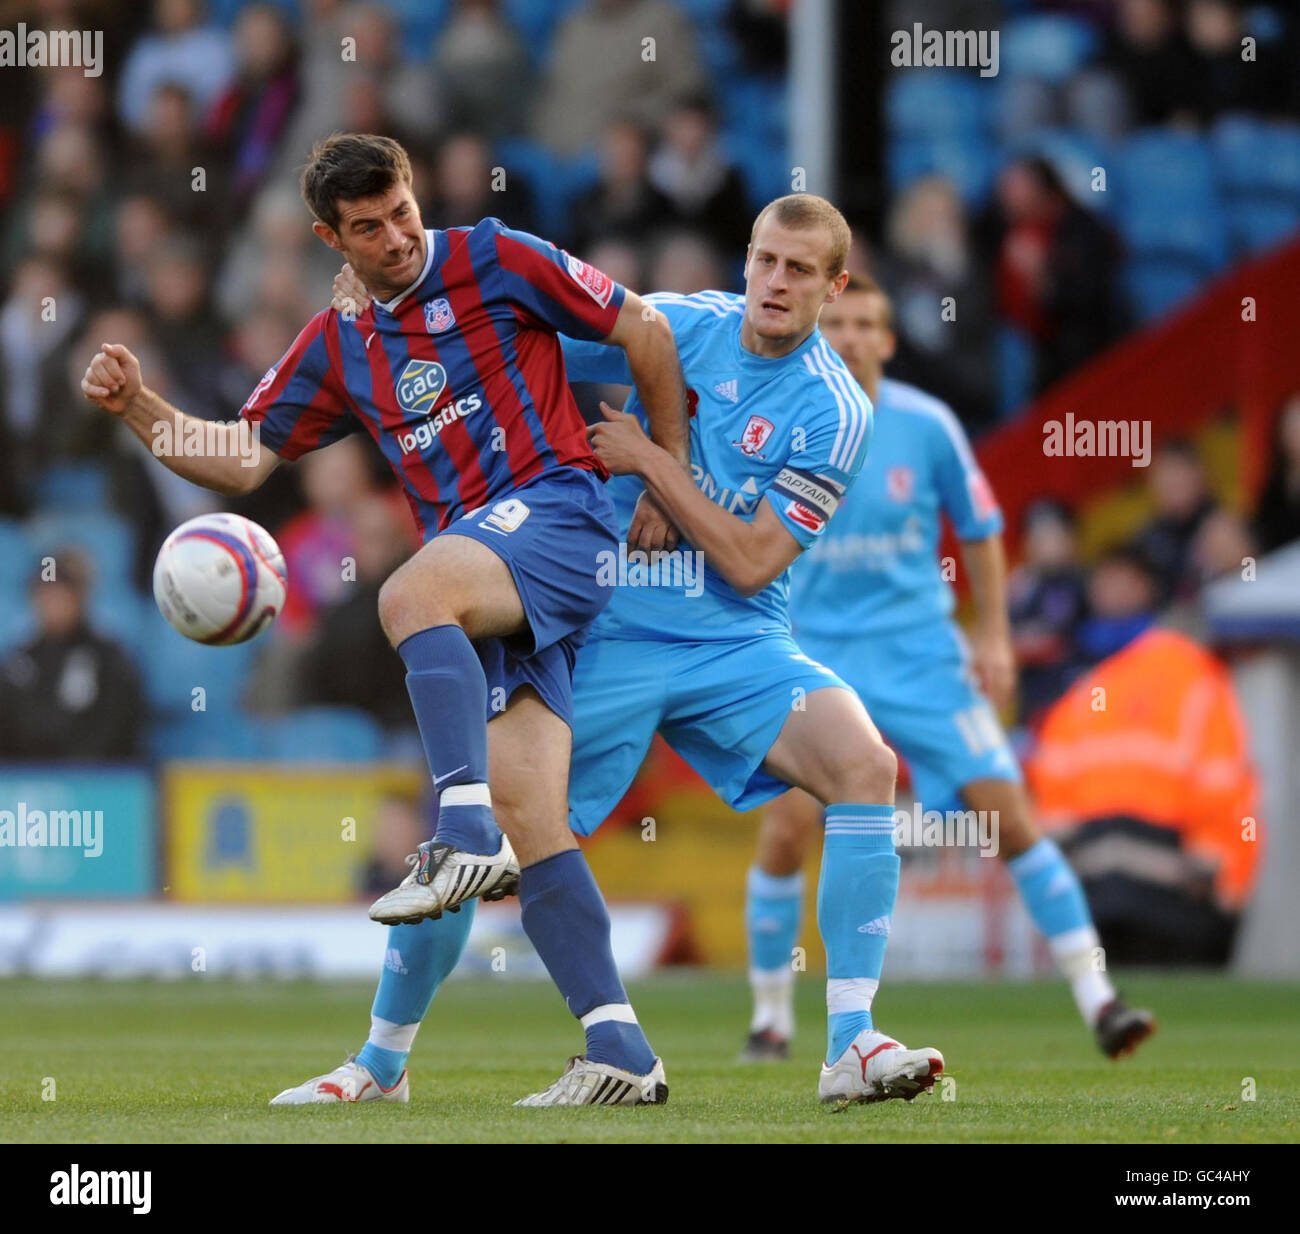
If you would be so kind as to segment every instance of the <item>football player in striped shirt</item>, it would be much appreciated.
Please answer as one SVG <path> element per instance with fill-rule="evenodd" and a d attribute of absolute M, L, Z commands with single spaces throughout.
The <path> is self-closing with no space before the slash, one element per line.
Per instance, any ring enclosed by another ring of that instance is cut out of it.
<path fill-rule="evenodd" d="M 882 376 L 895 345 L 889 298 L 873 281 L 856 277 L 822 316 L 822 330 L 876 408 L 871 457 L 831 527 L 792 569 L 790 604 L 796 639 L 803 650 L 848 681 L 891 743 L 908 760 L 917 800 L 925 810 L 969 809 L 995 819 L 997 843 L 1025 905 L 1070 984 L 1081 1015 L 1109 1057 L 1129 1051 L 1153 1029 L 1150 1013 L 1129 1008 L 1118 997 L 1101 962 L 1099 941 L 1079 880 L 1054 842 L 1036 829 L 1014 756 L 989 701 L 1008 702 L 1015 683 L 1006 607 L 1001 514 L 959 422 L 948 406 L 917 388 Z M 754 1013 L 744 1058 L 785 1058 L 793 1028 L 793 974 L 789 958 L 800 928 L 803 860 L 816 835 L 819 806 L 796 789 L 774 801 L 765 812 L 755 865 L 750 870 L 746 916 Z M 949 517 L 959 538 L 978 614 L 971 649 L 951 616 L 955 597 L 937 559 L 941 513 Z"/>
<path fill-rule="evenodd" d="M 666 1100 L 664 1070 L 647 1043 L 613 964 L 607 908 L 566 823 L 574 654 L 612 593 L 598 578 L 598 558 L 620 544 L 619 525 L 605 485 L 608 473 L 591 447 L 567 383 L 558 334 L 603 341 L 625 356 L 647 402 L 653 436 L 688 481 L 686 392 L 668 324 L 606 275 L 545 242 L 488 218 L 471 227 L 425 231 L 412 193 L 410 159 L 391 138 L 339 133 L 316 145 L 301 185 L 318 237 L 345 256 L 377 298 L 352 320 L 332 308 L 315 316 L 241 409 L 268 449 L 241 459 L 239 424 L 228 425 L 229 449 L 204 457 L 154 450 L 173 473 L 228 496 L 250 492 L 279 464 L 361 430 L 372 436 L 404 488 L 424 546 L 386 581 L 379 598 L 379 621 L 407 667 L 407 683 L 440 805 L 436 837 L 421 846 L 410 877 L 371 914 L 389 921 L 420 921 L 475 897 L 519 893 L 525 930 L 586 1034 L 586 1060 L 637 1103 Z M 409 1092 L 403 1062 L 415 1028 L 381 996 L 362 1058 L 281 1096 L 285 1101 L 314 1100 L 330 1090 L 403 1101 Z M 184 441 L 186 416 L 144 385 L 138 361 L 125 347 L 106 343 L 89 365 L 81 389 L 152 447 L 160 440 L 157 425 Z M 649 501 L 640 505 L 630 537 L 643 548 L 661 548 L 672 529 Z M 458 957 L 468 930 L 468 913 L 439 933 L 439 945 Z"/>

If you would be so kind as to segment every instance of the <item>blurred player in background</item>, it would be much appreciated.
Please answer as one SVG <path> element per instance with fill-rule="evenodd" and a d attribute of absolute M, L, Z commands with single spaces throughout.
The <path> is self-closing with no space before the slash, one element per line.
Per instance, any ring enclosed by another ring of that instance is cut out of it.
<path fill-rule="evenodd" d="M 365 428 L 404 486 L 424 546 L 389 578 L 379 594 L 379 621 L 407 667 L 407 684 L 440 803 L 436 839 L 420 845 L 416 864 L 402 890 L 414 920 L 476 895 L 520 894 L 524 928 L 587 1035 L 587 1067 L 618 1086 L 628 1103 L 663 1101 L 668 1094 L 663 1069 L 646 1042 L 613 963 L 607 908 L 566 823 L 573 654 L 610 594 L 596 579 L 598 554 L 617 547 L 615 514 L 566 380 L 557 333 L 606 341 L 622 352 L 646 395 L 654 433 L 685 478 L 689 463 L 684 389 L 670 329 L 621 286 L 545 242 L 486 218 L 473 227 L 425 231 L 412 192 L 410 158 L 396 141 L 371 135 L 337 134 L 315 145 L 301 181 L 318 237 L 348 258 L 377 299 L 352 321 L 330 308 L 315 316 L 241 409 L 269 449 L 246 467 L 236 424 L 211 427 L 229 435 L 223 450 L 200 457 L 158 449 L 160 424 L 180 443 L 187 417 L 143 384 L 139 362 L 124 346 L 105 343 L 81 381 L 86 396 L 120 418 L 174 473 L 228 496 L 254 490 L 277 465 Z M 381 982 L 362 1066 L 354 1061 L 275 1098 L 284 1104 L 310 1101 L 326 1090 L 406 1101 L 406 1020 Z M 646 503 L 633 534 L 658 548 L 670 529 Z M 459 956 L 468 932 L 469 915 L 439 933 L 439 943 Z"/>
<path fill-rule="evenodd" d="M 842 292 L 850 236 L 841 214 L 825 199 L 800 193 L 770 203 L 754 222 L 746 260 L 746 293 L 650 294 L 644 300 L 672 325 L 689 390 L 692 478 L 642 431 L 649 419 L 638 384 L 624 414 L 601 404 L 607 420 L 589 430 L 598 453 L 616 477 L 610 485 L 621 529 L 630 538 L 647 492 L 680 531 L 682 549 L 641 559 L 620 553 L 614 596 L 580 653 L 575 674 L 570 826 L 587 836 L 604 822 L 632 783 L 657 729 L 735 809 L 749 809 L 798 784 L 826 806 L 818 920 L 827 954 L 828 1047 L 817 1090 L 823 1102 L 909 1099 L 932 1086 L 944 1060 L 934 1048 L 909 1050 L 874 1027 L 869 1008 L 880 978 L 900 868 L 892 843 L 895 761 L 859 700 L 839 678 L 804 655 L 792 640 L 786 608 L 788 566 L 819 537 L 863 464 L 871 438 L 871 404 L 817 329 L 818 315 Z M 636 384 L 637 376 L 614 347 L 564 339 L 566 368 L 572 380 Z M 416 971 L 406 962 L 411 1005 L 422 1013 L 446 972 Z M 532 1104 L 568 1104 L 581 1077 L 567 1074 Z"/>
<path fill-rule="evenodd" d="M 831 527 L 792 572 L 790 606 L 798 645 L 847 680 L 911 769 L 916 799 L 928 810 L 964 806 L 994 818 L 999 848 L 1029 913 L 1045 938 L 1103 1052 L 1113 1058 L 1132 1050 L 1154 1027 L 1151 1014 L 1126 1007 L 1101 966 L 1099 940 L 1079 880 L 1053 841 L 1041 836 L 1033 824 L 1019 769 L 990 701 L 1002 707 L 1013 697 L 1015 672 L 1007 615 L 1001 514 L 956 416 L 947 405 L 916 388 L 881 375 L 895 348 L 890 299 L 872 280 L 856 276 L 822 315 L 822 331 L 876 407 L 870 462 Z M 803 894 L 801 868 L 821 813 L 815 800 L 796 789 L 774 801 L 764 815 L 755 865 L 750 869 L 746 915 L 754 1009 L 745 1060 L 786 1058 L 793 1029 L 793 950 L 798 934 Z M 957 531 L 978 614 L 970 650 L 951 615 L 955 600 L 937 560 L 941 513 L 946 513 Z"/>

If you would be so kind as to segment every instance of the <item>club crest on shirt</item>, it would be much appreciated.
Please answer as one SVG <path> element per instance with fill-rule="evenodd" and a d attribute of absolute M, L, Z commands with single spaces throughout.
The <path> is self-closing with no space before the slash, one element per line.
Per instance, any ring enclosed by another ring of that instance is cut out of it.
<path fill-rule="evenodd" d="M 394 386 L 399 406 L 405 411 L 412 414 L 422 414 L 430 412 L 447 386 L 448 377 L 442 364 L 432 361 L 413 359 L 408 361 Z"/>
<path fill-rule="evenodd" d="M 765 418 L 757 415 L 751 415 L 739 439 L 730 443 L 748 457 L 763 458 L 762 449 L 774 431 L 774 424 Z"/>
<path fill-rule="evenodd" d="M 888 468 L 886 475 L 886 491 L 893 500 L 901 503 L 909 501 L 912 497 L 914 490 L 914 473 L 913 468 L 899 465 Z"/>
<path fill-rule="evenodd" d="M 424 313 L 426 330 L 430 333 L 439 333 L 445 331 L 455 324 L 455 318 L 454 313 L 447 298 L 443 297 L 424 303 Z"/>

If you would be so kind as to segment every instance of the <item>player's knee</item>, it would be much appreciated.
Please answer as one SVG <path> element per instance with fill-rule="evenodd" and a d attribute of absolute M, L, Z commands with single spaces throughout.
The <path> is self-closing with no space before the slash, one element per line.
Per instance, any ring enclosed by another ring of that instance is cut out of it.
<path fill-rule="evenodd" d="M 400 567 L 381 586 L 377 603 L 380 624 L 391 645 L 395 647 L 410 635 L 433 626 L 454 622 L 455 618 L 441 600 L 435 588 Z"/>
<path fill-rule="evenodd" d="M 837 800 L 861 802 L 883 802 L 892 800 L 897 776 L 897 756 L 879 737 L 874 737 L 839 769 Z"/>
<path fill-rule="evenodd" d="M 406 606 L 400 570 L 387 579 L 380 588 L 377 603 L 379 621 L 383 630 L 391 645 L 396 646 L 404 636 L 403 629 L 406 620 L 404 615 Z"/>

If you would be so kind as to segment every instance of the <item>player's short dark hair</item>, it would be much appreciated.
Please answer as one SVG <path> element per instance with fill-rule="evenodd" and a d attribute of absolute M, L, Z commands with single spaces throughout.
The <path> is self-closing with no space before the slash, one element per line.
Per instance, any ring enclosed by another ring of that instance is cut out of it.
<path fill-rule="evenodd" d="M 881 300 L 885 309 L 885 325 L 887 329 L 894 330 L 894 317 L 892 299 L 879 283 L 870 274 L 851 272 L 842 295 L 853 292 L 877 295 Z"/>
<path fill-rule="evenodd" d="M 409 156 L 403 147 L 391 138 L 375 134 L 335 133 L 316 142 L 302 173 L 300 185 L 303 198 L 315 217 L 337 231 L 340 223 L 338 202 L 383 195 L 397 183 L 412 184 L 412 170 Z"/>
<path fill-rule="evenodd" d="M 830 248 L 828 256 L 828 272 L 834 278 L 844 270 L 851 244 L 851 233 L 847 222 L 839 210 L 825 198 L 810 193 L 795 193 L 778 198 L 767 204 L 758 214 L 751 229 L 750 243 L 751 247 L 761 224 L 769 214 L 774 215 L 778 223 L 785 227 L 796 229 L 824 228 L 829 232 Z"/>

